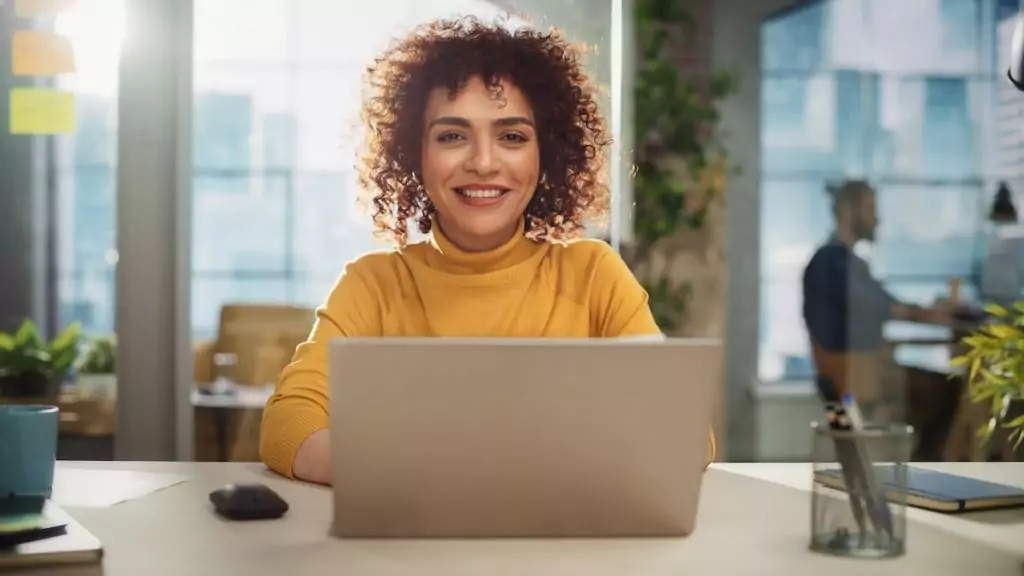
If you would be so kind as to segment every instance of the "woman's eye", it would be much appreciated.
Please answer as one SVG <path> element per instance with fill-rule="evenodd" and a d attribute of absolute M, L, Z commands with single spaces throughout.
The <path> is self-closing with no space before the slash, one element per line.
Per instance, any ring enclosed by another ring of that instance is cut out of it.
<path fill-rule="evenodd" d="M 454 132 L 447 132 L 443 133 L 437 137 L 437 141 L 444 143 L 456 141 L 462 139 L 462 135 L 458 133 Z"/>
<path fill-rule="evenodd" d="M 528 141 L 528 139 L 525 135 L 517 133 L 507 133 L 502 136 L 503 140 L 510 142 L 519 143 L 523 143 Z"/>

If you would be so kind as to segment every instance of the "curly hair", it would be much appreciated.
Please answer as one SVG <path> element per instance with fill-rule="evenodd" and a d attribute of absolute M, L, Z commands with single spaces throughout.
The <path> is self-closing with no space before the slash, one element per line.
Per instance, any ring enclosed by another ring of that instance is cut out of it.
<path fill-rule="evenodd" d="M 457 19 L 436 21 L 419 27 L 386 50 L 366 71 L 362 117 L 367 138 L 357 164 L 362 203 L 371 209 L 376 235 L 404 248 L 409 238 L 409 220 L 416 220 L 420 232 L 429 233 L 435 210 L 424 188 L 420 174 L 423 122 L 428 96 L 435 88 L 446 88 L 453 96 L 473 77 L 480 77 L 491 90 L 499 91 L 503 79 L 524 93 L 535 114 L 540 155 L 540 183 L 524 214 L 527 235 L 532 239 L 559 242 L 581 236 L 587 220 L 600 221 L 606 218 L 610 199 L 605 170 L 605 149 L 610 142 L 604 120 L 597 109 L 596 92 L 581 63 L 581 53 L 563 39 L 556 29 L 545 33 L 528 29 L 508 30 L 499 25 L 488 26 L 472 16 Z"/>

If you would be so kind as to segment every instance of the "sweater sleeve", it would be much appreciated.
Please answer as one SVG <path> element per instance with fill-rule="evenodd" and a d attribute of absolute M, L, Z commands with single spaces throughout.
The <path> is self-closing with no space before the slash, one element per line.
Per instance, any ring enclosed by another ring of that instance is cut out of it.
<path fill-rule="evenodd" d="M 603 242 L 594 244 L 600 246 L 594 270 L 590 280 L 592 335 L 600 337 L 617 337 L 658 336 L 661 332 L 655 321 L 649 306 L 648 294 L 619 255 L 609 246 Z"/>
<path fill-rule="evenodd" d="M 293 464 L 299 447 L 312 433 L 329 427 L 329 398 L 327 368 L 328 346 L 331 340 L 341 337 L 369 336 L 379 334 L 381 327 L 379 302 L 373 296 L 365 273 L 361 274 L 357 262 L 349 265 L 332 289 L 325 303 L 317 309 L 315 322 L 307 340 L 298 346 L 291 362 L 281 373 L 273 393 L 264 410 L 261 426 L 259 451 L 262 461 L 271 469 L 289 478 L 293 478 Z"/>

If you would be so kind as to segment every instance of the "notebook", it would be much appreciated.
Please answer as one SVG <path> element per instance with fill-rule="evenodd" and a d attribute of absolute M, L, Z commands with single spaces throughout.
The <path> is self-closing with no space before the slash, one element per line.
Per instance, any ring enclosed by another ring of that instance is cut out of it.
<path fill-rule="evenodd" d="M 906 470 L 906 503 L 910 506 L 941 512 L 951 513 L 1020 506 L 1024 506 L 1024 489 L 965 477 L 957 475 L 908 466 Z M 896 467 L 891 465 L 875 465 L 875 476 L 885 489 L 888 500 L 903 500 L 899 493 L 901 483 L 895 481 Z M 814 481 L 831 488 L 843 491 L 843 478 L 839 469 L 816 471 Z"/>
<path fill-rule="evenodd" d="M 26 514 L 16 521 L 4 522 L 7 528 L 4 535 L 10 537 L 15 531 L 14 526 L 18 525 L 22 529 L 41 529 L 47 532 L 48 537 L 14 544 L 13 546 L 0 548 L 0 571 L 13 568 L 50 566 L 57 565 L 98 563 L 102 558 L 102 546 L 98 539 L 89 532 L 52 501 L 47 501 L 39 518 L 31 518 Z"/>

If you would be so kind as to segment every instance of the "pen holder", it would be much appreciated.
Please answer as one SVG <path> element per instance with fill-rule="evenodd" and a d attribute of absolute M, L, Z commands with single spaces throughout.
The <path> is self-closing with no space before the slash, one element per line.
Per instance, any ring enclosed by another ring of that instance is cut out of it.
<path fill-rule="evenodd" d="M 871 558 L 884 558 L 903 555 L 906 544 L 906 506 L 907 466 L 913 442 L 913 429 L 906 425 L 894 425 L 856 430 L 834 430 L 825 423 L 813 423 L 811 534 L 810 549 L 829 555 Z"/>

